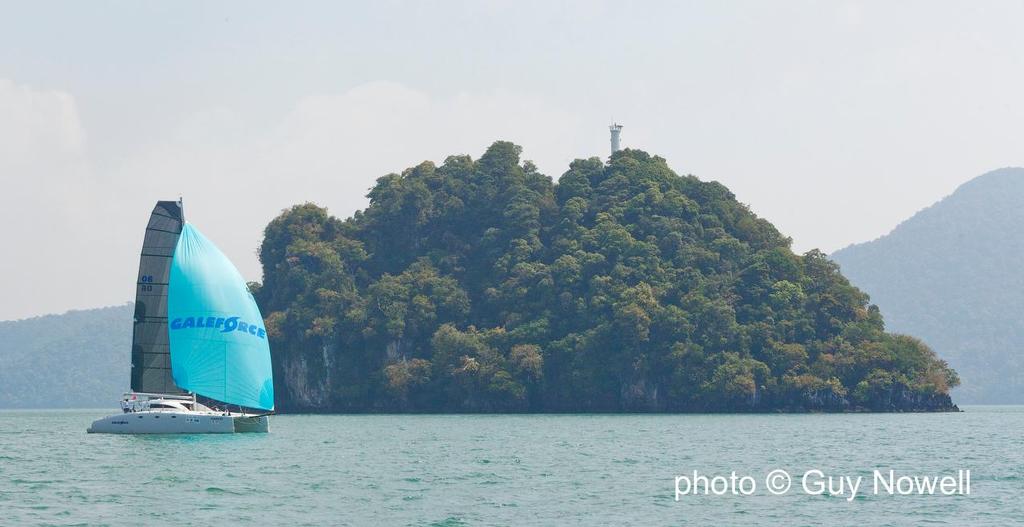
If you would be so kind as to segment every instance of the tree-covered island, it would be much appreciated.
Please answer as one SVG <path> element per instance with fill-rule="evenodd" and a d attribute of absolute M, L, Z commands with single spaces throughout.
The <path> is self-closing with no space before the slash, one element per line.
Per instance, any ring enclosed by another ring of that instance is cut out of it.
<path fill-rule="evenodd" d="M 289 412 L 538 412 L 933 411 L 955 409 L 947 392 L 959 382 L 956 373 L 916 338 L 885 333 L 881 312 L 820 251 L 794 255 L 788 239 L 738 201 L 724 185 L 675 174 L 663 159 L 635 149 L 617 152 L 607 164 L 596 158 L 575 161 L 556 183 L 521 158 L 519 146 L 497 141 L 478 159 L 451 155 L 439 166 L 429 162 L 380 178 L 369 194 L 370 207 L 343 221 L 310 203 L 286 210 L 267 226 L 260 252 L 265 282 L 252 286 L 266 317 L 273 351 L 278 409 Z"/>

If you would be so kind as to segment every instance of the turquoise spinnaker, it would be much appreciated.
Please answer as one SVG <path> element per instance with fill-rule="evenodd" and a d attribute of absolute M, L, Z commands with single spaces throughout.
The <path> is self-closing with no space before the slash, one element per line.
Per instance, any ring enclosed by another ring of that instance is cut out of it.
<path fill-rule="evenodd" d="M 183 227 L 174 252 L 169 278 L 168 309 L 171 372 L 175 384 L 181 388 L 221 402 L 270 411 L 274 408 L 274 397 L 270 349 L 261 313 L 244 280 L 236 268 L 218 248 L 187 222 Z"/>

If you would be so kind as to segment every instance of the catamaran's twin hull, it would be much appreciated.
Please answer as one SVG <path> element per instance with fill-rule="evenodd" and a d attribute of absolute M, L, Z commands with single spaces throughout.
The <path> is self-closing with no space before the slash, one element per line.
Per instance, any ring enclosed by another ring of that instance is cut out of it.
<path fill-rule="evenodd" d="M 147 411 L 145 412 L 133 412 L 110 416 L 95 421 L 87 431 L 93 433 L 136 434 L 193 434 L 208 433 L 269 432 L 269 416 L 265 415 L 256 416 L 244 415 L 224 415 L 159 411 Z"/>

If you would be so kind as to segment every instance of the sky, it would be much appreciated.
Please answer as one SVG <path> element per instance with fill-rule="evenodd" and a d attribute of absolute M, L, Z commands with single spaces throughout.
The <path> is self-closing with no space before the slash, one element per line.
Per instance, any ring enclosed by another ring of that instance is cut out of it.
<path fill-rule="evenodd" d="M 545 174 L 557 179 L 574 158 L 608 157 L 608 123 L 621 122 L 623 145 L 663 156 L 676 172 L 724 183 L 743 201 L 793 239 L 793 250 L 832 250 L 876 238 L 977 175 L 999 167 L 1024 165 L 1024 30 L 1024 2 L 612 1 L 452 1 L 399 2 L 0 2 L 0 321 L 122 303 L 132 299 L 144 226 L 155 201 L 184 197 L 186 216 L 225 252 L 248 280 L 261 279 L 257 252 L 265 225 L 285 208 L 309 200 L 344 218 L 367 205 L 366 193 L 379 176 L 453 154 L 480 155 L 494 140 L 513 140 Z"/>

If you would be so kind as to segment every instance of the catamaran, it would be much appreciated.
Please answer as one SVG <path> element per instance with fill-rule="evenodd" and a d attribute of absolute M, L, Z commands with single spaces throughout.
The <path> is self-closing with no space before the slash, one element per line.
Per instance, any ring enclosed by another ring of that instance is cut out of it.
<path fill-rule="evenodd" d="M 224 254 L 184 218 L 181 200 L 157 202 L 146 228 L 138 275 L 132 348 L 131 389 L 121 400 L 121 412 L 95 421 L 87 431 L 91 433 L 119 433 L 123 434 L 267 432 L 274 407 L 274 397 L 270 350 L 261 313 L 243 278 Z"/>

